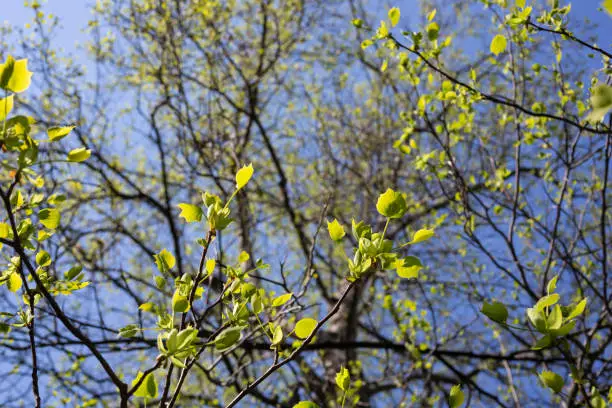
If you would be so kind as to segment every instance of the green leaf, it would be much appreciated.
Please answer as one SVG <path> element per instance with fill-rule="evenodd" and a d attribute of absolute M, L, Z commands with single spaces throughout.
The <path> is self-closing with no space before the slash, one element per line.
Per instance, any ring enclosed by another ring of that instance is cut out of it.
<path fill-rule="evenodd" d="M 12 110 L 14 105 L 14 99 L 13 95 L 9 95 L 8 97 L 0 99 L 0 121 L 4 121 Z"/>
<path fill-rule="evenodd" d="M 66 126 L 64 127 L 52 127 L 47 130 L 47 133 L 50 141 L 58 141 L 62 139 L 72 132 L 72 130 L 75 129 L 75 126 Z"/>
<path fill-rule="evenodd" d="M 507 43 L 506 39 L 503 35 L 497 34 L 492 40 L 490 46 L 490 50 L 493 54 L 498 55 L 506 50 Z"/>
<path fill-rule="evenodd" d="M 348 369 L 344 367 L 341 367 L 339 372 L 336 374 L 335 381 L 338 387 L 345 392 L 347 392 L 349 388 L 350 384 L 350 374 Z"/>
<path fill-rule="evenodd" d="M 547 329 L 554 330 L 558 329 L 560 328 L 563 321 L 562 313 L 560 305 L 556 304 L 553 308 L 547 319 L 546 326 L 547 324 Z"/>
<path fill-rule="evenodd" d="M 281 343 L 283 339 L 283 332 L 281 327 L 280 326 L 276 326 L 273 333 L 272 344 L 272 346 L 275 346 Z"/>
<path fill-rule="evenodd" d="M 451 388 L 449 396 L 449 402 L 450 408 L 458 408 L 463 404 L 465 396 L 464 397 L 464 393 L 461 389 L 461 386 L 458 384 Z"/>
<path fill-rule="evenodd" d="M 396 7 L 392 7 L 388 12 L 388 16 L 391 24 L 391 27 L 395 27 L 399 22 L 400 18 L 400 9 Z"/>
<path fill-rule="evenodd" d="M 64 280 L 70 281 L 71 280 L 81 273 L 81 272 L 83 268 L 81 265 L 76 265 L 69 269 L 64 275 Z"/>
<path fill-rule="evenodd" d="M 135 324 L 131 324 L 119 329 L 118 337 L 129 338 L 135 337 L 138 333 L 139 331 L 139 326 Z"/>
<path fill-rule="evenodd" d="M 332 240 L 337 242 L 341 240 L 346 234 L 346 233 L 343 226 L 339 223 L 337 219 L 335 219 L 331 222 L 327 221 L 327 226 L 330 237 Z"/>
<path fill-rule="evenodd" d="M 599 84 L 593 88 L 593 90 L 590 99 L 593 109 L 587 118 L 589 121 L 596 122 L 603 120 L 605 116 L 612 108 L 612 87 L 604 84 Z"/>
<path fill-rule="evenodd" d="M 547 287 L 547 294 L 551 294 L 556 288 L 558 277 L 558 275 L 556 275 L 548 282 Z"/>
<path fill-rule="evenodd" d="M 194 222 L 200 222 L 202 218 L 203 212 L 199 206 L 185 203 L 178 204 L 178 206 L 181 210 L 179 217 L 185 218 L 185 221 L 189 223 Z"/>
<path fill-rule="evenodd" d="M 499 323 L 505 324 L 508 317 L 508 312 L 504 304 L 498 302 L 494 302 L 490 304 L 484 301 L 481 311 L 484 314 L 492 320 Z"/>
<path fill-rule="evenodd" d="M 612 0 L 604 0 L 602 4 L 602 6 L 612 17 Z M 612 402 L 612 396 L 608 399 Z M 611 389 L 612 391 L 612 388 Z"/>
<path fill-rule="evenodd" d="M 157 288 L 162 289 L 166 286 L 166 281 L 163 277 L 159 276 L 155 276 L 154 280 Z"/>
<path fill-rule="evenodd" d="M 291 298 L 292 297 L 292 293 L 286 293 L 288 294 L 284 294 L 277 297 L 272 301 L 272 306 L 275 307 L 279 307 L 283 305 L 288 302 Z"/>
<path fill-rule="evenodd" d="M 435 236 L 435 231 L 432 229 L 419 229 L 414 235 L 412 241 L 409 242 L 409 244 L 414 244 L 428 240 L 434 236 Z"/>
<path fill-rule="evenodd" d="M 67 160 L 70 162 L 82 162 L 88 159 L 91 155 L 91 150 L 84 148 L 86 147 L 80 147 L 82 148 L 78 148 L 74 149 L 69 152 Z"/>
<path fill-rule="evenodd" d="M 144 303 L 139 306 L 139 310 L 141 310 L 145 312 L 154 312 L 155 310 L 155 304 L 151 302 L 148 302 Z"/>
<path fill-rule="evenodd" d="M 548 347 L 552 344 L 552 340 L 553 340 L 551 336 L 547 334 L 540 338 L 532 348 L 532 350 L 540 350 Z"/>
<path fill-rule="evenodd" d="M 316 327 L 318 321 L 314 319 L 310 318 L 303 318 L 296 323 L 295 329 L 295 333 L 297 337 L 301 339 L 305 339 L 309 337 Z"/>
<path fill-rule="evenodd" d="M 388 37 L 389 33 L 387 25 L 385 21 L 381 21 L 380 24 L 379 28 L 377 29 L 376 36 L 379 39 L 383 39 Z"/>
<path fill-rule="evenodd" d="M 438 38 L 439 32 L 439 26 L 435 21 L 430 23 L 429 23 L 426 29 L 427 34 L 430 41 L 434 41 Z"/>
<path fill-rule="evenodd" d="M 20 93 L 28 89 L 31 83 L 31 77 L 33 73 L 27 69 L 27 59 L 14 60 L 12 56 L 9 56 L 4 64 L 0 64 L 0 88 L 8 90 L 16 93 Z"/>
<path fill-rule="evenodd" d="M 534 307 L 534 309 L 538 310 L 539 311 L 543 310 L 547 307 L 551 306 L 555 304 L 559 301 L 560 297 L 559 294 L 553 293 L 555 294 L 548 295 L 543 297 L 539 300 L 538 301 Z"/>
<path fill-rule="evenodd" d="M 47 208 L 39 211 L 38 215 L 40 223 L 49 229 L 55 229 L 59 226 L 60 220 L 60 213 L 58 209 L 52 208 Z"/>
<path fill-rule="evenodd" d="M 536 329 L 541 332 L 546 332 L 546 318 L 542 310 L 539 310 L 535 308 L 527 308 L 527 315 L 529 319 Z"/>
<path fill-rule="evenodd" d="M 167 249 L 163 249 L 159 254 L 154 255 L 155 262 L 159 271 L 163 274 L 165 274 L 171 270 L 175 266 L 176 262 L 175 258 Z"/>
<path fill-rule="evenodd" d="M 142 382 L 138 388 L 133 395 L 137 397 L 147 398 L 152 399 L 157 398 L 158 394 L 158 386 L 153 373 L 149 373 Z M 131 387 L 134 387 L 140 380 L 144 374 L 139 371 L 135 379 L 131 382 Z"/>
<path fill-rule="evenodd" d="M 207 276 L 208 276 L 212 274 L 215 268 L 216 264 L 216 260 L 214 259 L 208 259 L 206 262 L 205 267 L 207 272 Z"/>
<path fill-rule="evenodd" d="M 239 190 L 245 186 L 253 175 L 254 171 L 252 164 L 247 165 L 249 166 L 244 166 L 237 172 L 236 177 L 236 189 Z"/>
<path fill-rule="evenodd" d="M 190 307 L 188 297 L 186 296 L 181 295 L 180 291 L 178 288 L 174 293 L 174 294 L 172 298 L 172 308 L 173 312 L 178 313 L 183 313 L 188 311 Z"/>
<path fill-rule="evenodd" d="M 418 273 L 422 268 L 422 264 L 420 260 L 416 257 L 412 256 L 407 256 L 406 258 L 395 261 L 394 265 L 396 269 L 396 272 L 400 277 L 409 279 L 412 278 L 418 278 Z"/>
<path fill-rule="evenodd" d="M 584 311 L 586 307 L 587 302 L 587 298 L 584 298 L 574 307 L 567 317 L 566 320 L 570 320 L 575 318 L 581 315 Z"/>
<path fill-rule="evenodd" d="M 559 375 L 551 371 L 544 371 L 538 375 L 543 384 L 552 390 L 556 393 L 560 393 L 563 388 L 564 384 L 564 379 Z"/>
<path fill-rule="evenodd" d="M 9 278 L 7 282 L 7 284 L 9 291 L 13 292 L 17 292 L 22 286 L 22 279 L 20 275 L 16 272 L 12 272 L 9 276 Z"/>
<path fill-rule="evenodd" d="M 41 250 L 36 255 L 36 262 L 39 266 L 44 267 L 49 266 L 51 263 L 51 257 L 47 251 Z"/>
<path fill-rule="evenodd" d="M 11 229 L 8 223 L 0 223 L 0 238 L 9 238 Z"/>
<path fill-rule="evenodd" d="M 320 408 L 318 405 L 313 402 L 307 401 L 300 401 L 300 402 L 292 407 L 293 408 Z"/>
<path fill-rule="evenodd" d="M 250 258 L 250 255 L 244 251 L 241 251 L 241 252 L 238 257 L 238 262 L 241 263 L 247 262 Z"/>
<path fill-rule="evenodd" d="M 241 336 L 241 332 L 242 328 L 240 327 L 231 327 L 224 330 L 215 338 L 214 343 L 216 349 L 220 351 L 226 350 L 231 347 L 238 342 Z"/>
<path fill-rule="evenodd" d="M 388 218 L 400 218 L 406 213 L 407 209 L 407 205 L 405 199 L 401 193 L 396 192 L 389 188 L 386 192 L 380 195 L 377 201 L 376 207 L 379 213 L 384 216 Z"/>

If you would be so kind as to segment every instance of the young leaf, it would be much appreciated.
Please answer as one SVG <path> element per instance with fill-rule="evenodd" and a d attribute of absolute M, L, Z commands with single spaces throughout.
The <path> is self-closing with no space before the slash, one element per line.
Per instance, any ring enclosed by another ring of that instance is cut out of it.
<path fill-rule="evenodd" d="M 567 317 L 566 320 L 571 320 L 581 315 L 584 311 L 586 307 L 587 302 L 587 298 L 584 298 L 574 307 Z"/>
<path fill-rule="evenodd" d="M 69 152 L 67 160 L 70 162 L 82 162 L 88 159 L 91 155 L 91 150 L 87 149 L 83 147 L 81 148 L 74 149 Z"/>
<path fill-rule="evenodd" d="M 350 374 L 348 369 L 344 367 L 341 367 L 339 372 L 336 374 L 335 381 L 338 387 L 345 392 L 347 392 L 349 388 L 350 384 Z"/>
<path fill-rule="evenodd" d="M 216 263 L 215 259 L 209 259 L 206 261 L 205 268 L 206 268 L 207 276 L 211 275 L 215 269 Z"/>
<path fill-rule="evenodd" d="M 134 337 L 138 334 L 139 330 L 139 326 L 135 324 L 131 324 L 119 329 L 118 337 L 129 338 Z"/>
<path fill-rule="evenodd" d="M 36 255 L 36 262 L 39 266 L 44 267 L 49 266 L 51 263 L 51 258 L 48 252 L 41 250 Z"/>
<path fill-rule="evenodd" d="M 392 7 L 388 12 L 388 16 L 391 24 L 391 27 L 395 27 L 399 22 L 400 18 L 400 9 L 396 7 Z"/>
<path fill-rule="evenodd" d="M 461 386 L 458 384 L 452 387 L 450 391 L 449 398 L 449 402 L 450 408 L 458 408 L 463 404 L 464 400 L 464 393 L 461 389 Z"/>
<path fill-rule="evenodd" d="M 60 213 L 58 209 L 53 208 L 41 209 L 38 214 L 40 223 L 49 229 L 55 229 L 59 226 L 60 220 Z"/>
<path fill-rule="evenodd" d="M 558 275 L 556 275 L 548 282 L 547 287 L 547 294 L 549 294 L 550 295 L 556 288 L 558 277 Z"/>
<path fill-rule="evenodd" d="M 386 192 L 380 195 L 377 201 L 376 207 L 379 213 L 384 216 L 388 218 L 400 218 L 406 213 L 407 209 L 407 204 L 402 194 L 398 192 L 396 192 L 389 188 Z"/>
<path fill-rule="evenodd" d="M 20 93 L 28 89 L 31 83 L 31 77 L 33 73 L 27 69 L 27 59 L 15 60 L 10 55 L 4 64 L 0 64 L 0 88 L 8 90 L 16 93 Z"/>
<path fill-rule="evenodd" d="M 507 44 L 506 38 L 502 35 L 498 34 L 492 40 L 490 46 L 490 50 L 493 54 L 498 55 L 503 52 L 505 51 Z"/>
<path fill-rule="evenodd" d="M 76 126 L 67 126 L 63 127 L 52 127 L 47 130 L 47 133 L 50 141 L 58 141 L 62 139 L 68 135 L 75 127 Z"/>
<path fill-rule="evenodd" d="M 9 276 L 9 278 L 7 282 L 7 284 L 9 291 L 13 292 L 17 292 L 22 286 L 22 279 L 20 275 L 16 272 L 12 272 Z"/>
<path fill-rule="evenodd" d="M 554 372 L 550 371 L 544 371 L 538 375 L 543 384 L 552 390 L 556 393 L 560 393 L 563 388 L 564 384 L 564 379 L 559 375 Z"/>
<path fill-rule="evenodd" d="M 320 408 L 318 405 L 313 402 L 307 401 L 300 401 L 300 402 L 292 407 L 293 408 Z"/>
<path fill-rule="evenodd" d="M 612 87 L 608 85 L 603 84 L 599 84 L 593 88 L 593 90 L 590 99 L 593 109 L 587 118 L 589 121 L 596 122 L 603 120 L 605 116 L 612 108 Z"/>
<path fill-rule="evenodd" d="M 327 226 L 330 237 L 332 240 L 337 242 L 341 240 L 345 235 L 346 234 L 343 226 L 339 223 L 337 219 L 335 219 L 331 222 L 327 221 Z"/>
<path fill-rule="evenodd" d="M 241 252 L 238 257 L 238 262 L 241 263 L 247 262 L 250 258 L 250 255 L 244 251 L 241 251 Z"/>
<path fill-rule="evenodd" d="M 504 304 L 498 302 L 494 302 L 490 304 L 484 301 L 481 311 L 484 314 L 492 320 L 499 323 L 505 324 L 508 317 L 508 312 Z"/>
<path fill-rule="evenodd" d="M 237 172 L 236 177 L 236 189 L 239 190 L 245 186 L 253 175 L 254 171 L 252 164 L 247 165 L 249 166 L 244 166 Z"/>
<path fill-rule="evenodd" d="M 433 237 L 435 233 L 433 229 L 419 229 L 414 235 L 412 241 L 409 242 L 409 244 L 414 244 L 428 240 Z"/>
<path fill-rule="evenodd" d="M 559 294 L 555 293 L 554 294 L 548 295 L 543 297 L 539 300 L 538 301 L 534 307 L 534 309 L 538 310 L 539 311 L 544 310 L 544 308 L 551 306 L 555 304 L 559 301 L 560 297 Z"/>
<path fill-rule="evenodd" d="M 71 280 L 78 276 L 81 272 L 83 268 L 81 265 L 74 265 L 76 266 L 71 267 L 68 271 L 64 273 L 64 280 L 70 281 Z"/>
<path fill-rule="evenodd" d="M 186 203 L 182 203 L 177 205 L 181 210 L 179 217 L 185 218 L 185 221 L 189 223 L 194 222 L 200 222 L 202 218 L 203 213 L 202 209 L 198 206 Z"/>
<path fill-rule="evenodd" d="M 286 293 L 288 294 L 284 294 L 277 297 L 272 301 L 272 306 L 275 307 L 279 307 L 283 305 L 288 302 L 291 298 L 292 297 L 292 293 Z"/>
<path fill-rule="evenodd" d="M 612 16 L 612 0 L 604 0 L 602 4 L 603 8 Z M 610 401 L 612 401 L 612 386 L 611 388 L 611 395 L 609 398 Z"/>
<path fill-rule="evenodd" d="M 305 339 L 309 337 L 314 330 L 319 321 L 311 318 L 305 318 L 298 321 L 295 327 L 295 333 L 298 338 Z"/>
<path fill-rule="evenodd" d="M 215 338 L 214 342 L 216 350 L 222 351 L 227 349 L 234 345 L 240 339 L 241 335 L 241 329 L 243 328 L 237 327 L 231 327 L 224 330 Z"/>
<path fill-rule="evenodd" d="M 180 291 L 177 289 L 174 294 L 172 298 L 172 308 L 173 312 L 178 313 L 183 313 L 188 311 L 190 307 L 188 297 L 186 296 L 181 295 Z"/>
<path fill-rule="evenodd" d="M 151 302 L 148 302 L 144 303 L 139 306 L 139 310 L 140 310 L 147 312 L 151 312 L 155 310 L 155 304 Z"/>
<path fill-rule="evenodd" d="M 159 271 L 163 274 L 167 273 L 171 269 L 175 266 L 176 262 L 175 258 L 167 249 L 163 249 L 159 254 L 154 255 L 155 262 Z"/>
<path fill-rule="evenodd" d="M 14 103 L 14 99 L 13 95 L 9 95 L 8 97 L 0 99 L 0 121 L 4 121 L 10 112 L 12 111 Z"/>
<path fill-rule="evenodd" d="M 281 343 L 283 339 L 283 332 L 281 327 L 280 326 L 276 326 L 274 330 L 272 341 L 272 346 L 275 346 Z"/>
<path fill-rule="evenodd" d="M 149 373 L 142 382 L 138 388 L 133 395 L 137 397 L 147 398 L 152 399 L 157 398 L 158 394 L 158 386 L 153 373 Z M 144 373 L 139 371 L 135 379 L 131 382 L 131 387 L 135 386 L 139 382 L 142 377 Z"/>

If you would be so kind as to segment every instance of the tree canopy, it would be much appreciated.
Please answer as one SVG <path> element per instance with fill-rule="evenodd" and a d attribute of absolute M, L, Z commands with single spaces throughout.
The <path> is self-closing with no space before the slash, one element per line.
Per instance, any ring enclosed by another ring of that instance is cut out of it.
<path fill-rule="evenodd" d="M 0 406 L 5 407 L 445 407 L 605 407 L 612 403 L 612 174 L 612 44 L 604 31 L 612 25 L 612 2 L 571 4 L 560 1 L 492 0 L 410 1 L 391 4 L 370 0 L 98 0 L 91 4 L 79 51 L 67 52 L 56 38 L 63 25 L 77 23 L 54 15 L 39 1 L 24 2 L 32 17 L 27 27 L 0 26 L 0 163 L 0 377 Z M 608 27 L 581 23 L 576 9 L 587 9 Z"/>

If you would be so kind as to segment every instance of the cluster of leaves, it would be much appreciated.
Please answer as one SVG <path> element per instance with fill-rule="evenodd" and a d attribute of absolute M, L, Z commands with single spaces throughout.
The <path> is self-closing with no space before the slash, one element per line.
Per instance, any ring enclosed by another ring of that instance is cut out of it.
<path fill-rule="evenodd" d="M 44 248 L 46 242 L 55 232 L 60 225 L 62 208 L 66 203 L 66 197 L 60 193 L 47 196 L 41 192 L 46 180 L 38 171 L 40 144 L 56 143 L 70 134 L 75 126 L 50 127 L 46 133 L 48 138 L 40 140 L 33 137 L 38 131 L 35 118 L 20 115 L 9 116 L 14 107 L 15 97 L 30 88 L 32 73 L 27 69 L 27 59 L 15 60 L 12 56 L 8 56 L 5 62 L 0 65 L 0 89 L 5 95 L 0 101 L 0 119 L 1 125 L 0 144 L 3 154 L 2 162 L 3 172 L 0 178 L 3 203 L 8 215 L 4 222 L 0 222 L 0 248 L 3 244 L 13 248 L 17 254 L 10 259 L 0 278 L 0 285 L 6 284 L 10 292 L 18 293 L 23 287 L 21 305 L 28 306 L 15 313 L 4 312 L 2 316 L 10 319 L 0 323 L 4 332 L 10 331 L 10 327 L 23 327 L 31 324 L 33 318 L 32 307 L 38 303 L 42 297 L 54 295 L 69 295 L 75 291 L 86 287 L 90 283 L 83 280 L 82 268 L 79 264 L 71 267 L 61 276 L 55 276 L 49 272 L 53 260 L 51 256 Z M 85 148 L 77 148 L 68 152 L 65 162 L 82 162 L 90 156 L 91 152 Z M 30 252 L 35 252 L 35 267 L 28 259 Z M 36 288 L 29 288 L 27 281 L 35 281 Z M 9 322 L 14 318 L 18 318 L 16 322 Z"/>

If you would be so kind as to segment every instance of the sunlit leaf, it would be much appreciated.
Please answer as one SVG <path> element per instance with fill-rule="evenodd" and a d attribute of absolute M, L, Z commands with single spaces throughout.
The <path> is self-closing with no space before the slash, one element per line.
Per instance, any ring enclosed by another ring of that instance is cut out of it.
<path fill-rule="evenodd" d="M 249 166 L 244 166 L 237 172 L 236 177 L 236 187 L 238 190 L 244 187 L 248 182 L 252 176 L 254 172 L 254 170 L 252 164 L 247 165 Z"/>
<path fill-rule="evenodd" d="M 490 46 L 490 50 L 493 54 L 498 55 L 506 50 L 507 43 L 506 38 L 502 35 L 497 34 L 492 40 Z"/>
<path fill-rule="evenodd" d="M 484 302 L 481 311 L 484 314 L 492 320 L 499 323 L 505 324 L 508 317 L 508 312 L 504 304 L 497 302 L 490 303 Z"/>
<path fill-rule="evenodd" d="M 327 221 L 327 226 L 330 237 L 333 241 L 340 241 L 345 235 L 346 234 L 343 226 L 339 223 L 337 219 L 335 219 L 331 222 Z"/>
<path fill-rule="evenodd" d="M 395 27 L 399 22 L 400 18 L 400 9 L 396 7 L 392 7 L 388 12 L 388 16 L 391 24 L 391 27 Z"/>
<path fill-rule="evenodd" d="M 560 393 L 563 389 L 564 383 L 563 377 L 554 372 L 550 371 L 544 371 L 538 375 L 543 384 L 552 390 L 556 393 Z"/>
<path fill-rule="evenodd" d="M 295 332 L 296 336 L 302 339 L 305 339 L 309 337 L 316 327 L 318 321 L 314 319 L 310 318 L 303 318 L 297 322 L 295 328 Z"/>
<path fill-rule="evenodd" d="M 185 218 L 185 221 L 189 223 L 194 222 L 200 222 L 202 218 L 203 213 L 202 209 L 198 206 L 186 203 L 182 203 L 177 205 L 181 210 L 179 217 Z"/>
<path fill-rule="evenodd" d="M 272 305 L 274 307 L 279 307 L 285 304 L 291 299 L 292 295 L 292 293 L 288 293 L 279 296 L 274 299 L 273 298 Z"/>
<path fill-rule="evenodd" d="M 461 386 L 458 384 L 452 387 L 450 391 L 449 398 L 449 402 L 450 408 L 458 408 L 463 404 L 465 396 L 464 397 L 464 393 L 461 389 Z"/>
<path fill-rule="evenodd" d="M 65 126 L 63 127 L 52 127 L 47 130 L 47 133 L 50 141 L 58 141 L 62 139 L 71 133 L 71 131 L 76 127 L 74 126 Z"/>
<path fill-rule="evenodd" d="M 52 208 L 47 208 L 39 211 L 38 215 L 40 223 L 49 229 L 55 229 L 59 226 L 60 222 L 60 213 L 58 209 Z"/>
<path fill-rule="evenodd" d="M 88 159 L 91 155 L 91 150 L 81 147 L 82 148 L 77 148 L 70 151 L 68 155 L 67 160 L 70 162 L 82 162 Z"/>

